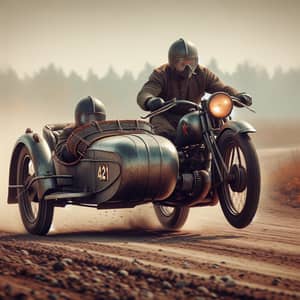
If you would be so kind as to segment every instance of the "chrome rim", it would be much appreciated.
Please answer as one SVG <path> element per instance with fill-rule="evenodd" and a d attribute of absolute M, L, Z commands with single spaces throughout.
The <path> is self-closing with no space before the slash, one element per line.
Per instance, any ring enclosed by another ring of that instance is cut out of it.
<path fill-rule="evenodd" d="M 245 207 L 247 195 L 247 166 L 244 154 L 243 154 L 242 150 L 239 146 L 235 144 L 231 144 L 227 150 L 225 154 L 225 162 L 228 169 L 230 173 L 229 177 L 229 181 L 225 185 L 225 191 L 228 201 L 227 205 L 229 210 L 235 215 L 240 214 L 244 207 Z"/>

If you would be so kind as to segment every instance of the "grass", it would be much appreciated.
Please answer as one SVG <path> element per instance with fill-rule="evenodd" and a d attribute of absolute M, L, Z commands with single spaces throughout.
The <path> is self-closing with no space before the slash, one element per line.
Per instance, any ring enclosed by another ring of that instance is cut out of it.
<path fill-rule="evenodd" d="M 291 157 L 284 162 L 282 162 L 278 169 L 272 174 L 272 178 L 270 183 L 270 187 L 271 195 L 277 199 L 282 203 L 287 204 L 294 207 L 300 207 L 300 151 L 296 151 L 291 154 Z"/>

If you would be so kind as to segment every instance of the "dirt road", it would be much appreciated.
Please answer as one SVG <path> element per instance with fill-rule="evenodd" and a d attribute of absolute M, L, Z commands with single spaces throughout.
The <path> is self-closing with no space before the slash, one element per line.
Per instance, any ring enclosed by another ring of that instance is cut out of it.
<path fill-rule="evenodd" d="M 264 190 L 259 211 L 253 223 L 248 228 L 241 230 L 234 229 L 227 224 L 219 208 L 199 208 L 193 210 L 185 227 L 179 232 L 169 232 L 160 230 L 154 218 L 152 207 L 148 206 L 128 211 L 106 212 L 90 211 L 86 209 L 74 208 L 57 210 L 53 229 L 47 237 L 37 237 L 31 236 L 18 229 L 0 233 L 0 299 L 174 299 L 300 299 L 300 210 L 281 206 L 268 198 L 268 192 Z M 270 176 L 270 164 L 275 161 L 264 158 L 264 168 L 263 177 Z M 102 223 L 106 216 L 112 222 Z"/>

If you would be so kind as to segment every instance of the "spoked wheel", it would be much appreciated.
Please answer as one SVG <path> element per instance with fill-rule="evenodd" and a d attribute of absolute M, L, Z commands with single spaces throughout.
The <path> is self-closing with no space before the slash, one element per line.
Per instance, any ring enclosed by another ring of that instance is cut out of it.
<path fill-rule="evenodd" d="M 218 188 L 218 194 L 223 212 L 226 218 L 231 225 L 237 228 L 242 228 L 248 226 L 255 215 L 258 205 L 260 193 L 260 172 L 258 158 L 254 147 L 248 135 L 244 134 L 237 134 L 231 130 L 228 130 L 223 133 L 218 142 L 219 148 L 229 173 L 227 176 L 223 170 L 224 180 Z"/>
<path fill-rule="evenodd" d="M 37 191 L 34 186 L 34 184 L 30 185 L 30 183 L 35 176 L 35 171 L 33 162 L 29 152 L 25 146 L 21 151 L 19 156 L 18 165 L 17 184 L 24 187 L 18 189 L 18 200 L 19 208 L 22 220 L 25 227 L 28 232 L 34 234 L 39 235 L 43 235 L 47 234 L 50 228 L 52 222 L 53 216 L 54 207 L 51 203 L 44 200 L 39 200 L 38 197 Z"/>
<path fill-rule="evenodd" d="M 155 212 L 161 224 L 165 229 L 176 230 L 181 228 L 185 223 L 189 213 L 189 208 L 187 207 L 171 207 L 159 205 L 154 205 Z"/>

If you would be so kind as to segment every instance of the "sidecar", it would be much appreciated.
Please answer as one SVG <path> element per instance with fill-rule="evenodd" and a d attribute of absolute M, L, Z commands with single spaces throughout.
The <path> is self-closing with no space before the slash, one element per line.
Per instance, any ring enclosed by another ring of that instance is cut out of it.
<path fill-rule="evenodd" d="M 63 206 L 70 204 L 94 207 L 99 209 L 116 208 L 126 208 L 153 201 L 160 201 L 169 197 L 175 189 L 179 170 L 178 154 L 174 145 L 165 138 L 154 134 L 150 123 L 138 120 L 110 120 L 108 121 L 94 121 L 87 125 L 77 128 L 70 137 L 72 146 L 80 155 L 76 161 L 69 163 L 60 160 L 55 152 L 55 148 L 59 134 L 67 124 L 46 125 L 43 129 L 43 137 L 29 129 L 17 141 L 12 154 L 10 166 L 8 200 L 9 204 L 18 203 L 23 223 L 28 232 L 35 234 L 47 234 L 51 225 L 55 206 Z"/>

